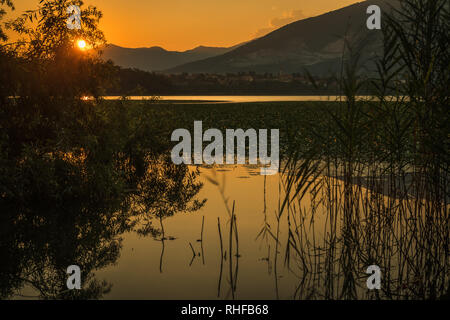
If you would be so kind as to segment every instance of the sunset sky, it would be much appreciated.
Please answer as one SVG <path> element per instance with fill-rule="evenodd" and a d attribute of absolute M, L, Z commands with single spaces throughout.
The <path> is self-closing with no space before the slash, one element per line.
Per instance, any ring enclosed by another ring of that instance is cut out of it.
<path fill-rule="evenodd" d="M 101 25 L 108 42 L 125 47 L 143 47 L 160 46 L 168 50 L 184 51 L 200 45 L 228 47 L 263 35 L 272 30 L 294 21 L 340 8 L 363 0 L 215 0 L 121 0 L 84 0 L 85 5 L 90 4 L 97 6 L 104 14 Z M 8 16 L 12 17 L 26 10 L 38 7 L 39 0 L 15 0 L 16 11 L 13 15 L 8 12 Z"/>

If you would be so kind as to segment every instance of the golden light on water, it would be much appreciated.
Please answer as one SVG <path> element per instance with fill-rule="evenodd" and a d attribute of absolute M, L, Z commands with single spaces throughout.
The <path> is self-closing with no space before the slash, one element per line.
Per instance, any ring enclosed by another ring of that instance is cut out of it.
<path fill-rule="evenodd" d="M 85 49 L 86 47 L 86 42 L 83 40 L 79 40 L 77 43 L 78 47 L 81 49 Z"/>

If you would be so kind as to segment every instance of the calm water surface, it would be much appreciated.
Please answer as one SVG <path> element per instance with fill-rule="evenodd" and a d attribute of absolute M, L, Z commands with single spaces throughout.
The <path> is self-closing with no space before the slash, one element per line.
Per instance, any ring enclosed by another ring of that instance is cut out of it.
<path fill-rule="evenodd" d="M 208 198 L 206 205 L 199 211 L 192 213 L 179 213 L 172 217 L 166 218 L 163 222 L 166 238 L 176 239 L 164 241 L 164 253 L 162 242 L 148 237 L 141 237 L 134 232 L 125 234 L 121 255 L 117 264 L 99 271 L 96 275 L 98 279 L 103 279 L 113 284 L 112 292 L 104 297 L 110 299 L 200 299 L 231 298 L 229 258 L 223 261 L 220 289 L 219 284 L 221 269 L 221 260 L 220 239 L 218 229 L 218 218 L 220 218 L 224 248 L 228 249 L 230 220 L 221 194 L 217 186 L 205 179 L 213 175 L 212 169 L 202 168 L 200 179 L 205 183 L 197 198 Z M 275 277 L 277 277 L 280 298 L 290 298 L 298 284 L 294 276 L 282 268 L 275 273 L 272 260 L 274 253 L 273 245 L 261 237 L 256 239 L 264 223 L 265 211 L 268 220 L 275 224 L 275 211 L 278 205 L 279 183 L 281 178 L 277 175 L 264 177 L 259 174 L 260 169 L 247 166 L 237 166 L 216 170 L 217 180 L 225 184 L 224 193 L 230 204 L 235 200 L 235 212 L 237 219 L 240 258 L 233 257 L 232 278 L 237 279 L 235 298 L 244 299 L 276 299 Z M 204 216 L 203 255 L 200 241 L 202 221 Z M 194 259 L 190 242 L 197 254 Z M 236 259 L 239 263 L 236 270 Z"/>
<path fill-rule="evenodd" d="M 80 244 L 67 243 L 65 250 L 70 250 L 70 246 L 85 246 L 100 260 L 112 254 L 112 258 L 92 269 L 90 276 L 111 286 L 110 291 L 98 298 L 109 299 L 243 299 L 253 300 L 274 299 L 321 299 L 327 295 L 334 298 L 353 297 L 367 298 L 371 295 L 366 286 L 366 268 L 372 261 L 356 260 L 356 255 L 363 256 L 371 250 L 373 243 L 367 241 L 380 236 L 383 243 L 382 249 L 387 252 L 389 269 L 384 270 L 387 283 L 393 286 L 393 293 L 421 287 L 401 261 L 413 261 L 398 256 L 399 249 L 390 241 L 392 232 L 399 234 L 406 230 L 403 224 L 395 224 L 384 233 L 372 230 L 376 225 L 361 223 L 362 245 L 358 246 L 361 253 L 355 251 L 351 237 L 345 242 L 340 230 L 345 230 L 341 217 L 344 203 L 338 198 L 338 202 L 328 203 L 320 194 L 333 196 L 342 192 L 343 184 L 340 179 L 324 178 L 323 183 L 312 185 L 300 201 L 291 198 L 289 205 L 283 209 L 286 175 L 261 176 L 258 166 L 234 165 L 215 168 L 201 167 L 198 179 L 204 184 L 195 198 L 208 200 L 200 210 L 192 212 L 179 212 L 160 221 L 152 219 L 152 226 L 164 231 L 164 238 L 160 234 L 143 236 L 136 232 L 143 226 L 138 225 L 131 231 L 114 235 L 114 239 L 105 238 L 105 243 L 94 244 L 80 240 Z M 392 203 L 396 209 L 403 203 L 382 193 L 369 193 L 361 179 L 361 187 L 354 185 L 355 192 L 370 200 L 367 205 L 359 204 L 360 216 L 366 217 L 369 211 Z M 36 296 L 38 292 L 25 283 L 18 297 L 23 298 Z M 231 233 L 230 213 L 233 203 L 238 233 Z M 437 269 L 433 277 L 445 281 L 448 269 Z M 384 263 L 384 255 L 374 257 L 377 263 Z M 56 278 L 55 289 L 65 284 Z M 109 250 L 111 244 L 119 243 L 121 238 L 121 246 L 113 247 Z M 351 292 L 345 291 L 349 284 L 354 287 Z M 425 255 L 431 252 L 427 249 L 418 252 Z M 42 279 L 39 271 L 33 278 Z M 233 250 L 230 256 L 230 236 Z M 283 216 L 278 220 L 277 215 L 280 211 Z M 354 217 L 356 208 L 349 212 Z M 99 255 L 97 250 L 104 250 L 104 254 Z M 409 254 L 417 257 L 413 249 Z M 353 229 L 360 225 L 349 224 Z M 266 225 L 266 233 L 260 233 Z M 82 255 L 88 262 L 91 254 L 86 257 Z M 445 261 L 449 257 L 439 257 Z"/>
<path fill-rule="evenodd" d="M 337 101 L 341 98 L 338 96 L 159 96 L 160 101 L 174 102 L 196 102 L 194 103 L 203 102 L 230 103 L 268 102 L 290 102 L 321 101 Z M 129 100 L 140 100 L 151 99 L 151 96 L 129 96 Z M 116 100 L 121 98 L 118 96 L 103 97 L 107 100 Z M 363 100 L 372 99 L 372 97 L 364 96 L 356 97 Z"/>

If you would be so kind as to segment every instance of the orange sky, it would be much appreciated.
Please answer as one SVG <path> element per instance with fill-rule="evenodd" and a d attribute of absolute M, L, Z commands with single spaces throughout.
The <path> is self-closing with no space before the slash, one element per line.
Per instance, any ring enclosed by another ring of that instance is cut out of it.
<path fill-rule="evenodd" d="M 214 46 L 230 46 L 253 39 L 290 22 L 343 7 L 364 0 L 214 0 L 84 0 L 85 4 L 91 4 L 97 6 L 104 14 L 101 26 L 109 43 L 113 43 L 125 47 L 143 47 L 160 46 L 166 49 L 181 51 L 194 48 L 199 45 Z M 25 10 L 37 7 L 39 0 L 15 0 L 16 11 L 14 15 Z M 8 12 L 8 17 L 14 16 Z"/>

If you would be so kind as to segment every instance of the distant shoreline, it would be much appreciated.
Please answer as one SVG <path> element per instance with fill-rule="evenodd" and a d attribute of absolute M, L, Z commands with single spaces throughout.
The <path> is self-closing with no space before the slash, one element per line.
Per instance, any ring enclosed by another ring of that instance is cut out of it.
<path fill-rule="evenodd" d="M 173 102 L 206 103 L 240 103 L 263 102 L 337 102 L 346 100 L 345 96 L 327 95 L 300 95 L 296 96 L 288 95 L 223 95 L 219 96 L 215 95 L 200 95 L 202 96 L 194 95 L 191 96 L 187 95 L 171 95 L 169 96 L 127 96 L 127 100 L 151 100 L 153 99 L 159 102 L 165 102 L 169 103 Z M 379 98 L 372 96 L 357 96 L 355 100 L 362 101 L 377 101 Z M 120 100 L 122 96 L 104 96 L 104 100 Z M 395 98 L 387 95 L 386 99 L 391 100 Z"/>

